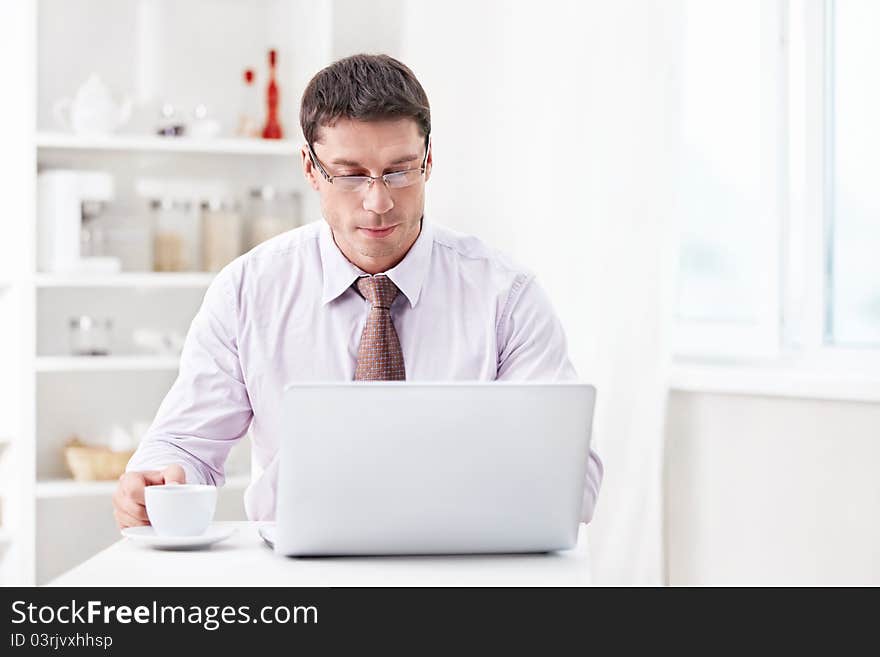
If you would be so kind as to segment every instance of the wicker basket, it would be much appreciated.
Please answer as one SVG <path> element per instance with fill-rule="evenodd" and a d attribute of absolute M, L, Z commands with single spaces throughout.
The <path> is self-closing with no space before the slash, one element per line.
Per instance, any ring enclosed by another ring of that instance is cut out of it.
<path fill-rule="evenodd" d="M 75 439 L 68 442 L 64 448 L 65 461 L 74 479 L 80 481 L 108 480 L 117 479 L 124 473 L 127 464 L 135 450 L 123 451 L 114 451 L 106 447 L 86 445 Z"/>

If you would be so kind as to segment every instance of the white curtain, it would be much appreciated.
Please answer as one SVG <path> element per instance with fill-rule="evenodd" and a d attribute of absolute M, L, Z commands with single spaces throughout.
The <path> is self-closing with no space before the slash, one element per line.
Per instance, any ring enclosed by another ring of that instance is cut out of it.
<path fill-rule="evenodd" d="M 665 384 L 671 297 L 675 268 L 674 184 L 675 180 L 681 4 L 665 0 L 503 2 L 459 0 L 441 3 L 401 2 L 402 37 L 397 55 L 413 68 L 432 101 L 435 170 L 428 192 L 427 213 L 436 221 L 479 235 L 535 271 L 552 298 L 568 333 L 571 355 L 582 379 L 599 387 L 594 444 L 605 465 L 605 479 L 590 532 L 595 583 L 656 585 L 664 582 L 662 473 Z"/>

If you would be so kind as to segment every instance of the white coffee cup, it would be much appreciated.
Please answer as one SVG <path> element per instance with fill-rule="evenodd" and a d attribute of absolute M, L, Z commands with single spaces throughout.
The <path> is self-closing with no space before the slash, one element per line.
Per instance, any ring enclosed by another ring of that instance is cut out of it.
<path fill-rule="evenodd" d="M 156 533 L 161 536 L 196 536 L 204 533 L 210 524 L 215 512 L 217 499 L 217 487 L 210 485 L 178 484 L 146 486 L 145 491 L 145 504 L 148 518 Z"/>

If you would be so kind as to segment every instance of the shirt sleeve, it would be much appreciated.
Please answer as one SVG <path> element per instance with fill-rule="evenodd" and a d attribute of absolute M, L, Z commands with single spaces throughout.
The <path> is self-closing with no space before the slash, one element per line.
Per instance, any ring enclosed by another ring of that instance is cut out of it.
<path fill-rule="evenodd" d="M 163 401 L 153 422 L 127 466 L 126 471 L 157 470 L 171 464 L 180 464 L 186 473 L 187 483 L 222 485 L 224 481 L 224 465 L 230 449 L 248 430 L 253 414 L 243 377 L 237 342 L 237 302 L 233 292 L 231 268 L 227 267 L 212 282 L 189 329 L 181 356 L 179 374 Z"/>
<path fill-rule="evenodd" d="M 532 276 L 523 275 L 517 278 L 512 288 L 499 325 L 498 334 L 499 353 L 497 380 L 564 381 L 577 380 L 578 376 L 568 356 L 566 338 L 561 324 L 546 293 Z M 604 467 L 597 453 L 591 449 L 588 459 L 581 520 L 588 524 L 592 519 L 604 473 Z"/>

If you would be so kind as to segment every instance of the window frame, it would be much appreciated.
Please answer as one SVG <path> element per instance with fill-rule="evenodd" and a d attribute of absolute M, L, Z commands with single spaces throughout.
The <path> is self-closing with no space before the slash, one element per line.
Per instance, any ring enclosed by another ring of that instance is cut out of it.
<path fill-rule="evenodd" d="M 775 109 L 777 140 L 768 140 L 768 149 L 776 148 L 774 155 L 776 179 L 767 186 L 776 189 L 774 223 L 775 253 L 770 254 L 763 267 L 774 272 L 777 285 L 769 285 L 762 303 L 766 313 L 756 327 L 677 321 L 673 349 L 675 361 L 726 361 L 749 366 L 761 365 L 813 372 L 850 372 L 861 375 L 880 373 L 880 347 L 851 347 L 832 344 L 831 265 L 832 261 L 834 146 L 833 142 L 834 0 L 776 0 L 765 3 L 763 30 L 780 45 L 768 65 L 777 87 L 762 86 L 775 100 L 765 110 L 767 119 Z"/>

